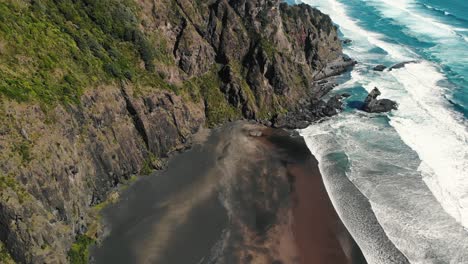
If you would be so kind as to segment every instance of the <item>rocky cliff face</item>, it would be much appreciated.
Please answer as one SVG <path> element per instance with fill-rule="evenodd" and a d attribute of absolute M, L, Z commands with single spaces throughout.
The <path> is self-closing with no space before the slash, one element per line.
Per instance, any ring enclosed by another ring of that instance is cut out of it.
<path fill-rule="evenodd" d="M 212 126 L 231 120 L 246 118 L 267 121 L 294 108 L 301 98 L 320 98 L 324 91 L 313 83 L 325 77 L 342 72 L 350 63 L 342 55 L 336 29 L 329 17 L 306 5 L 290 6 L 278 0 L 137 0 L 134 10 L 137 29 L 151 45 L 138 44 L 143 37 L 131 37 L 141 58 L 136 64 L 148 71 L 147 75 L 156 77 L 145 82 L 138 81 L 138 76 L 111 79 L 105 82 L 88 84 L 76 103 L 61 103 L 45 108 L 41 101 L 17 99 L 7 92 L 0 94 L 0 239 L 16 261 L 23 263 L 69 263 L 68 250 L 77 236 L 95 237 L 99 231 L 92 223 L 95 216 L 95 207 L 104 202 L 116 187 L 130 180 L 131 176 L 161 168 L 168 154 L 186 147 L 191 135 L 201 126 Z M 0 36 L 0 57 L 18 56 L 8 50 L 8 38 Z M 20 1 L 22 12 L 35 12 L 38 1 Z M 73 16 L 62 12 L 65 23 L 73 24 Z M 152 50 L 161 56 L 143 56 Z M 118 69 L 110 68 L 110 73 L 118 77 Z M 79 47 L 80 43 L 71 41 L 71 47 Z M 0 66 L 0 74 L 10 73 Z M 124 38 L 122 46 L 129 41 Z M 5 81 L 1 85 L 11 85 Z"/>
<path fill-rule="evenodd" d="M 82 106 L 68 109 L 57 107 L 50 113 L 44 114 L 39 107 L 6 102 L 2 105 L 4 117 L 0 145 L 2 149 L 2 189 L 0 207 L 1 212 L 0 225 L 1 237 L 14 257 L 20 262 L 29 263 L 43 263 L 64 262 L 69 248 L 76 234 L 96 235 L 88 232 L 88 223 L 91 222 L 89 208 L 105 201 L 108 194 L 111 190 L 146 168 L 157 168 L 161 166 L 160 159 L 173 151 L 183 147 L 191 133 L 195 132 L 205 119 L 202 105 L 184 101 L 172 93 L 158 90 L 146 96 L 130 97 L 132 87 L 124 85 L 119 89 L 117 85 L 100 87 L 88 91 L 82 98 Z"/>
<path fill-rule="evenodd" d="M 147 11 L 143 22 L 145 31 L 157 30 L 161 35 L 168 36 L 168 50 L 173 52 L 176 63 L 184 73 L 178 78 L 192 78 L 213 70 L 220 82 L 221 90 L 229 102 L 229 106 L 237 110 L 241 116 L 258 119 L 270 119 L 273 115 L 286 110 L 296 103 L 298 99 L 305 96 L 320 96 L 319 87 L 313 85 L 313 81 L 335 74 L 351 64 L 342 57 L 341 44 L 337 36 L 336 29 L 329 17 L 306 5 L 290 6 L 280 0 L 258 1 L 178 1 L 162 0 L 157 2 L 141 0 L 140 5 Z M 165 12 L 171 4 L 177 7 L 169 12 Z"/>

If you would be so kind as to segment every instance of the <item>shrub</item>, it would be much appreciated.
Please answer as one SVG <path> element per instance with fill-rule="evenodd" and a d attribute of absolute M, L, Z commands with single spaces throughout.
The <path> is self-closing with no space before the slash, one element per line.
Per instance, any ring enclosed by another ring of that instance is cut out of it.
<path fill-rule="evenodd" d="M 72 245 L 68 253 L 68 258 L 71 264 L 87 264 L 89 260 L 89 247 L 94 244 L 95 244 L 95 240 L 87 236 L 83 235 L 79 235 L 76 239 L 75 243 L 73 244 Z"/>
<path fill-rule="evenodd" d="M 15 263 L 13 259 L 11 257 L 9 253 L 2 242 L 0 242 L 0 263 L 7 264 L 13 264 Z"/>
<path fill-rule="evenodd" d="M 0 95 L 19 101 L 35 100 L 44 105 L 59 103 L 79 103 L 79 99 L 85 87 L 98 85 L 103 82 L 112 82 L 116 79 L 144 79 L 151 83 L 157 77 L 155 73 L 155 52 L 151 41 L 138 29 L 137 10 L 135 3 L 130 0 L 33 0 L 30 5 L 17 5 L 15 1 L 0 1 L 0 39 L 5 47 L 0 55 Z M 140 61 L 144 62 L 146 70 L 139 68 Z M 162 84 L 161 88 L 173 88 Z"/>

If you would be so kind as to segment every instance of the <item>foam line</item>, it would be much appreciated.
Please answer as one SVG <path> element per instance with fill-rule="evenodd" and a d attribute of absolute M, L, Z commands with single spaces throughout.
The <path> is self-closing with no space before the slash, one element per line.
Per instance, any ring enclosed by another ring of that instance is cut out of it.
<path fill-rule="evenodd" d="M 375 87 L 379 87 L 383 97 L 399 101 L 400 109 L 388 115 L 389 123 L 398 134 L 400 139 L 419 156 L 419 164 L 414 169 L 418 176 L 423 179 L 429 189 L 445 211 L 468 230 L 468 121 L 458 112 L 454 111 L 446 98 L 450 91 L 439 84 L 447 79 L 437 65 L 425 60 L 405 46 L 387 42 L 384 36 L 364 29 L 359 24 L 360 22 L 349 17 L 346 12 L 348 7 L 336 0 L 305 0 L 304 2 L 317 7 L 331 16 L 334 22 L 338 24 L 344 36 L 353 40 L 353 44 L 345 49 L 346 53 L 361 62 L 351 74 L 352 80 L 342 87 L 362 86 L 369 91 Z M 459 57 L 459 51 L 466 50 L 466 39 L 460 39 L 458 32 L 466 30 L 465 28 L 453 28 L 416 12 L 411 8 L 415 1 L 407 0 L 370 0 L 365 2 L 373 4 L 385 15 L 401 22 L 416 36 L 426 36 L 441 40 L 442 48 L 432 52 L 443 61 L 455 61 L 460 64 L 468 63 L 468 59 Z M 393 63 L 408 60 L 419 60 L 419 63 L 409 64 L 405 67 L 390 72 L 376 73 L 368 70 L 374 63 L 372 52 L 376 47 L 386 51 L 381 60 Z M 397 246 L 404 248 L 409 245 L 400 241 Z M 358 188 L 364 188 L 368 184 L 360 183 Z M 338 127 L 333 133 L 341 133 Z M 381 157 L 384 153 L 375 153 Z M 384 203 L 392 203 L 383 199 Z M 386 142 L 385 136 L 381 141 Z"/>
<path fill-rule="evenodd" d="M 438 86 L 438 82 L 445 79 L 436 66 L 422 59 L 419 64 L 412 64 L 387 74 L 391 76 L 378 77 L 365 75 L 360 76 L 361 82 L 368 90 L 379 87 L 385 97 L 396 99 L 400 104 L 400 110 L 396 112 L 394 116 L 390 116 L 391 120 L 390 124 L 394 126 L 406 144 L 418 153 L 424 165 L 420 167 L 424 173 L 426 182 L 448 213 L 468 228 L 468 186 L 465 178 L 468 171 L 468 126 L 461 115 L 451 110 L 449 104 L 444 97 L 445 89 Z M 391 44 L 382 40 L 380 35 L 364 30 L 354 21 L 346 15 L 345 8 L 342 4 L 334 0 L 328 0 L 325 4 L 321 1 L 304 1 L 308 3 L 314 3 L 321 2 L 324 9 L 340 27 L 345 36 L 355 40 L 357 46 L 369 49 L 376 46 L 386 51 L 393 60 L 409 59 L 419 59 L 414 53 L 408 52 L 407 48 L 400 45 Z M 399 0 L 388 4 L 404 11 L 410 0 Z M 352 57 L 364 53 L 364 51 L 350 49 L 348 51 Z M 431 168 L 426 171 L 422 168 Z"/>
<path fill-rule="evenodd" d="M 456 38 L 459 40 L 464 41 L 464 39 L 460 39 L 454 27 L 441 22 L 434 18 L 420 12 L 412 7 L 415 6 L 415 2 L 410 0 L 397 1 L 393 0 L 365 0 L 374 6 L 385 16 L 395 19 L 396 22 L 401 23 L 406 26 L 411 30 L 410 33 L 416 33 L 419 37 L 428 36 L 436 38 Z"/>

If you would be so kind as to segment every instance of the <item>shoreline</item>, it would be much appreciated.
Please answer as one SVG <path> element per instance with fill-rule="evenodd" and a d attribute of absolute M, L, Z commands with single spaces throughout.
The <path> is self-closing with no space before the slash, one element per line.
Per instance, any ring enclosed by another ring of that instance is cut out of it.
<path fill-rule="evenodd" d="M 299 253 L 300 263 L 367 263 L 361 251 L 335 210 L 325 187 L 322 176 L 319 169 L 317 160 L 310 152 L 303 137 L 299 135 L 293 137 L 281 130 L 271 130 L 272 135 L 269 135 L 267 140 L 279 151 L 284 151 L 288 157 L 297 155 L 298 149 L 302 154 L 286 163 L 288 177 L 294 177 L 293 184 L 294 188 L 291 199 L 293 200 L 292 212 L 293 216 L 292 227 Z M 293 141 L 295 146 L 290 146 Z"/>
<path fill-rule="evenodd" d="M 104 217 L 111 225 L 111 231 L 99 248 L 93 249 L 93 263 L 105 263 L 106 257 L 112 255 L 115 264 L 131 260 L 135 263 L 177 263 L 181 251 L 198 259 L 195 263 L 301 263 L 305 264 L 322 263 L 366 263 L 361 251 L 341 221 L 333 206 L 322 181 L 317 161 L 310 152 L 301 136 L 292 136 L 286 131 L 243 122 L 237 122 L 213 131 L 202 144 L 196 142 L 193 148 L 172 158 L 166 171 L 139 181 L 122 194 L 122 201 L 104 210 Z M 161 179 L 167 182 L 165 192 L 166 198 L 154 202 L 157 188 L 161 188 Z M 204 257 L 200 259 L 200 252 L 183 250 L 191 245 L 199 245 Z M 211 239 L 200 244 L 200 239 L 211 233 Z M 178 187 L 170 187 L 171 178 L 178 182 Z M 221 207 L 212 203 L 213 199 L 219 200 Z M 137 196 L 147 196 L 143 201 Z M 130 222 L 134 227 L 127 229 Z M 140 204 L 144 201 L 150 205 Z"/>
<path fill-rule="evenodd" d="M 330 172 L 336 166 L 343 166 L 337 163 L 332 163 L 320 160 L 319 168 L 324 172 L 323 178 L 323 183 L 336 211 L 346 226 L 349 233 L 351 233 L 355 240 L 359 245 L 367 260 L 371 263 L 379 264 L 396 263 L 400 264 L 409 263 L 407 258 L 396 246 L 389 238 L 387 234 L 378 220 L 372 208 L 371 202 L 345 174 L 339 174 Z M 317 147 L 306 141 L 312 151 L 316 147 Z"/>

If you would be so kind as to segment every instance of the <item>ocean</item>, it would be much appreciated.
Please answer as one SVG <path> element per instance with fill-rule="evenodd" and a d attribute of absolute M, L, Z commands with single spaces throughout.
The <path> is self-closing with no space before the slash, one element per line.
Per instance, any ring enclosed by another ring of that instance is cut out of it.
<path fill-rule="evenodd" d="M 359 62 L 352 72 L 339 78 L 339 85 L 333 93 L 347 92 L 353 95 L 346 101 L 346 110 L 339 115 L 301 131 L 310 149 L 320 162 L 322 174 L 335 177 L 348 177 L 370 201 L 375 215 L 389 237 L 412 263 L 468 263 L 468 1 L 464 0 L 304 0 L 303 3 L 316 7 L 330 16 L 337 25 L 343 38 L 352 40 L 351 44 L 345 45 L 344 52 Z M 359 104 L 375 86 L 382 91 L 382 98 L 397 100 L 400 109 L 387 114 L 368 114 L 358 110 Z M 400 69 L 378 72 L 371 70 L 375 65 L 382 64 L 388 67 L 404 61 L 417 61 Z"/>

